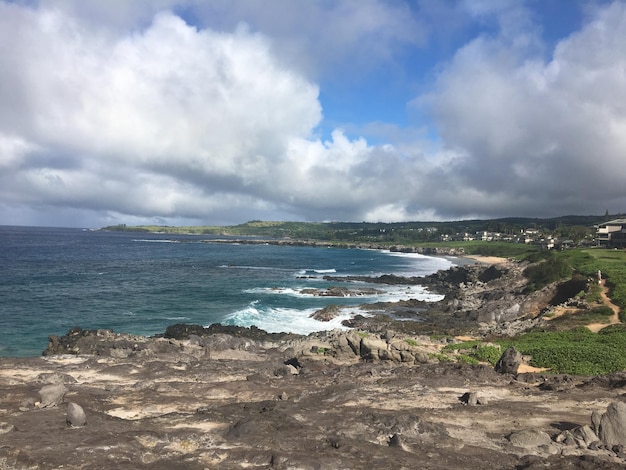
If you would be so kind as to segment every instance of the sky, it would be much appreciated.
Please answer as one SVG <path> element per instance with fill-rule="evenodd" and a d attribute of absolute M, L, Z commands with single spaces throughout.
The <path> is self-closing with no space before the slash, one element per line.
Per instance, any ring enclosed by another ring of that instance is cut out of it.
<path fill-rule="evenodd" d="M 91 0 L 0 0 L 0 225 L 99 227 L 116 224 L 201 225 L 233 225 L 252 220 L 388 222 L 589 215 L 626 213 L 626 0 Z"/>

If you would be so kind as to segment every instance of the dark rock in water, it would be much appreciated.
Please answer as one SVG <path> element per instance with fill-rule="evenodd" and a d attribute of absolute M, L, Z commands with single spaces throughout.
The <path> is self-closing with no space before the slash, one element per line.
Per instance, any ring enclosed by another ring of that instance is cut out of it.
<path fill-rule="evenodd" d="M 310 315 L 310 317 L 316 320 L 321 321 L 330 321 L 340 314 L 340 307 L 334 304 L 331 304 L 317 311 Z"/>
<path fill-rule="evenodd" d="M 164 334 L 165 338 L 181 340 L 184 339 L 188 339 L 191 335 L 202 336 L 207 334 L 207 328 L 200 325 L 180 324 L 175 324 L 167 327 Z"/>
<path fill-rule="evenodd" d="M 44 408 L 56 406 L 62 403 L 65 395 L 69 390 L 62 384 L 56 384 L 44 386 L 39 392 L 41 398 L 40 403 L 40 408 Z"/>
<path fill-rule="evenodd" d="M 495 368 L 496 372 L 506 374 L 517 374 L 519 367 L 522 362 L 522 356 L 520 352 L 516 350 L 513 346 L 510 346 L 502 355 L 496 364 Z"/>
<path fill-rule="evenodd" d="M 615 445 L 626 445 L 626 403 L 620 402 L 613 402 L 607 407 L 607 411 L 603 414 L 599 424 L 599 437 L 604 444 L 610 448 Z"/>
<path fill-rule="evenodd" d="M 205 336 L 219 334 L 224 334 L 232 336 L 252 339 L 260 341 L 275 341 L 299 337 L 300 335 L 288 333 L 269 333 L 255 326 L 247 327 L 242 327 L 215 323 L 206 328 L 199 325 L 177 324 L 168 326 L 163 336 L 164 338 L 182 340 L 189 339 L 191 335 L 200 337 Z"/>
<path fill-rule="evenodd" d="M 74 427 L 83 427 L 86 423 L 86 414 L 81 406 L 73 402 L 69 402 L 67 408 L 67 425 Z"/>

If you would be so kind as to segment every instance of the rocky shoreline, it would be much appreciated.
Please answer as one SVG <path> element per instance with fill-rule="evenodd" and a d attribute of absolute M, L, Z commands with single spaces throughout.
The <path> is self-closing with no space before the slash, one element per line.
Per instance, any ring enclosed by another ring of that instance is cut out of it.
<path fill-rule="evenodd" d="M 523 294 L 522 264 L 510 263 L 497 266 L 462 266 L 419 280 L 445 297 L 435 305 L 411 301 L 394 304 L 364 305 L 351 323 L 353 330 L 337 330 L 309 335 L 270 334 L 256 328 L 185 325 L 172 325 L 161 336 L 149 338 L 99 330 L 71 329 L 65 336 L 52 336 L 42 358 L 0 358 L 0 468 L 164 468 L 386 469 L 415 468 L 444 469 L 617 469 L 626 466 L 626 371 L 599 378 L 520 372 L 521 357 L 508 349 L 497 366 L 439 362 L 440 349 L 454 339 L 433 335 L 439 333 L 487 336 L 497 331 L 520 331 L 545 319 L 543 313 L 566 299 L 578 286 L 551 286 L 528 296 Z M 416 280 L 385 276 L 379 282 L 410 283 Z"/>

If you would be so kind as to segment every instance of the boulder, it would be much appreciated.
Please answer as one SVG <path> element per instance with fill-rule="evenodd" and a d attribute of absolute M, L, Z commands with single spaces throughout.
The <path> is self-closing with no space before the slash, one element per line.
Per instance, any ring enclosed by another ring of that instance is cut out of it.
<path fill-rule="evenodd" d="M 552 443 L 550 436 L 546 433 L 542 431 L 530 429 L 513 432 L 508 439 L 513 445 L 527 449 L 543 446 L 550 446 Z"/>
<path fill-rule="evenodd" d="M 501 356 L 497 362 L 495 368 L 496 372 L 504 374 L 517 374 L 519 367 L 522 362 L 522 356 L 520 352 L 516 350 L 513 346 L 510 346 Z"/>
<path fill-rule="evenodd" d="M 466 392 L 460 397 L 460 401 L 463 403 L 467 404 L 469 406 L 475 406 L 479 404 L 479 401 L 477 392 Z"/>
<path fill-rule="evenodd" d="M 375 337 L 369 336 L 365 337 L 361 340 L 360 351 L 361 357 L 366 360 L 372 360 L 387 359 L 387 342 Z"/>
<path fill-rule="evenodd" d="M 72 427 L 83 427 L 86 423 L 86 414 L 81 406 L 73 402 L 69 402 L 67 406 L 67 424 Z"/>
<path fill-rule="evenodd" d="M 64 397 L 68 390 L 62 383 L 44 386 L 39 392 L 40 398 L 41 398 L 39 406 L 41 408 L 51 407 L 56 406 L 62 403 Z"/>
<path fill-rule="evenodd" d="M 606 446 L 610 448 L 616 445 L 626 445 L 626 403 L 620 402 L 613 402 L 607 407 L 607 411 L 603 414 L 600 420 L 598 434 L 600 439 Z"/>
<path fill-rule="evenodd" d="M 573 430 L 572 434 L 578 445 L 582 448 L 587 448 L 593 443 L 598 441 L 598 437 L 590 425 L 586 425 L 580 427 Z"/>

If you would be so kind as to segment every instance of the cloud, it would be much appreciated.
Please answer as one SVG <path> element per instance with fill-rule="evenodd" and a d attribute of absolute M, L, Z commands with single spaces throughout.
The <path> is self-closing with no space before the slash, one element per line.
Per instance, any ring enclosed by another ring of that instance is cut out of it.
<path fill-rule="evenodd" d="M 70 207 L 118 216 L 205 221 L 268 217 L 316 220 L 366 218 L 374 206 L 397 200 L 407 183 L 394 147 L 372 147 L 362 138 L 351 140 L 338 129 L 327 142 L 313 136 L 322 116 L 317 85 L 277 61 L 267 37 L 240 27 L 230 33 L 192 27 L 172 12 L 159 13 L 145 29 L 122 35 L 90 26 L 58 10 L 24 8 L 1 3 L 3 42 L 15 45 L 0 56 L 0 80 L 7 85 L 0 117 L 0 144 L 5 150 L 2 164 L 8 169 L 0 176 L 2 200 L 42 207 Z"/>
<path fill-rule="evenodd" d="M 354 76 L 370 67 L 387 67 L 404 47 L 422 48 L 429 30 L 416 19 L 415 11 L 440 13 L 421 2 L 422 10 L 375 0 L 363 4 L 343 1 L 307 3 L 300 12 L 292 2 L 264 4 L 245 0 L 230 3 L 185 1 L 101 3 L 94 10 L 88 3 L 66 0 L 23 6 L 0 1 L 0 223 L 48 223 L 54 212 L 66 223 L 76 213 L 77 224 L 132 222 L 226 224 L 258 219 L 387 221 L 511 216 L 541 216 L 619 211 L 626 203 L 623 187 L 626 169 L 622 163 L 626 148 L 626 27 L 626 5 L 616 2 L 595 10 L 581 29 L 548 50 L 529 10 L 521 2 L 451 2 L 458 22 L 462 11 L 477 22 L 491 21 L 495 28 L 475 35 L 438 67 L 431 91 L 416 97 L 408 106 L 420 117 L 418 127 L 381 122 L 335 130 L 320 138 L 319 127 L 324 121 L 318 77 L 347 70 Z M 371 145 L 359 130 L 374 135 L 381 145 Z M 281 6 L 284 18 L 273 14 Z"/>
<path fill-rule="evenodd" d="M 251 206 L 246 188 L 271 184 L 273 166 L 280 163 L 291 138 L 306 138 L 322 117 L 317 86 L 276 64 L 265 38 L 241 29 L 230 34 L 195 29 L 171 13 L 158 14 L 148 29 L 116 39 L 104 32 L 92 32 L 79 22 L 52 10 L 30 10 L 0 3 L 2 43 L 14 45 L 0 56 L 2 95 L 0 147 L 3 151 L 1 164 L 9 170 L 2 173 L 2 192 L 24 200 L 55 205 L 106 207 L 119 213 L 167 216 L 207 216 L 216 205 L 213 201 L 233 200 L 233 195 L 240 194 L 241 205 Z"/>
<path fill-rule="evenodd" d="M 556 215 L 568 213 L 601 213 L 606 207 L 623 208 L 626 201 L 622 188 L 626 177 L 626 167 L 623 163 L 626 149 L 626 82 L 624 72 L 626 68 L 626 5 L 616 2 L 604 9 L 581 30 L 558 43 L 551 57 L 545 61 L 531 48 L 519 47 L 514 38 L 502 35 L 493 38 L 479 37 L 460 49 L 438 78 L 436 89 L 430 96 L 417 99 L 414 105 L 427 106 L 436 118 L 439 132 L 446 146 L 459 152 L 459 157 L 442 181 L 458 187 L 458 197 L 434 197 L 431 202 L 449 215 L 464 214 L 472 204 L 478 212 L 487 215 L 503 215 L 507 212 L 523 215 Z"/>

